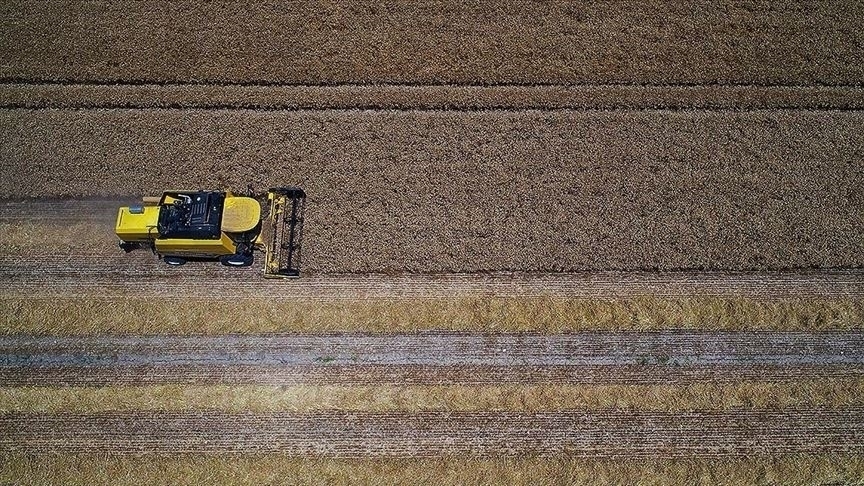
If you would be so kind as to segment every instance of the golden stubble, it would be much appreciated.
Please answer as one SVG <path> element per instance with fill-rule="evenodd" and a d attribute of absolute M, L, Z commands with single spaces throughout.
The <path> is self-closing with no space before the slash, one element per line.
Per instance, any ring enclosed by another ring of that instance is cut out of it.
<path fill-rule="evenodd" d="M 749 381 L 722 384 L 700 383 L 685 385 L 510 385 L 488 386 L 448 385 L 385 385 L 351 386 L 315 385 L 274 386 L 249 385 L 227 386 L 152 385 L 136 387 L 0 387 L 0 413 L 85 413 L 144 410 L 148 411 L 217 410 L 233 412 L 253 412 L 338 410 L 379 412 L 402 411 L 544 411 L 625 409 L 676 412 L 694 410 L 778 409 L 796 407 L 840 408 L 850 406 L 864 406 L 864 378 L 833 378 L 777 382 Z"/>
<path fill-rule="evenodd" d="M 349 484 L 483 485 L 504 484 L 549 485 L 579 484 L 630 485 L 676 485 L 689 484 L 720 485 L 766 485 L 861 484 L 864 473 L 864 457 L 852 454 L 803 454 L 714 458 L 506 458 L 469 458 L 445 457 L 432 459 L 402 458 L 336 459 L 290 457 L 283 455 L 235 455 L 115 456 L 94 454 L 31 456 L 15 454 L 0 455 L 0 482 L 13 484 L 122 485 L 154 484 L 213 485 L 311 484 L 316 485 Z"/>
<path fill-rule="evenodd" d="M 864 301 L 857 299 L 795 299 L 765 300 L 718 297 L 591 299 L 532 296 L 512 297 L 456 296 L 452 298 L 367 298 L 328 300 L 251 297 L 154 297 L 130 295 L 119 297 L 0 297 L 0 334 L 22 334 L 62 335 L 145 334 L 201 335 L 348 331 L 380 333 L 427 331 L 514 332 L 647 331 L 670 329 L 694 329 L 710 331 L 774 330 L 779 331 L 813 331 L 861 329 L 864 324 Z"/>

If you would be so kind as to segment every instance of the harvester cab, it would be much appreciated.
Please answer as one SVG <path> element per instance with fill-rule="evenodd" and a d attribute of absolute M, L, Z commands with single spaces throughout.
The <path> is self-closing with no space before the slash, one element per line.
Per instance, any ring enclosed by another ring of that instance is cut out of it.
<path fill-rule="evenodd" d="M 225 266 L 242 267 L 253 265 L 255 251 L 264 252 L 264 276 L 268 278 L 299 277 L 305 194 L 299 187 L 271 188 L 265 195 L 257 196 L 235 194 L 229 191 L 165 191 L 160 197 L 145 197 L 140 204 L 119 208 L 115 229 L 120 248 L 127 252 L 140 248 L 148 248 L 168 265 L 182 265 L 191 260 L 218 260 Z"/>

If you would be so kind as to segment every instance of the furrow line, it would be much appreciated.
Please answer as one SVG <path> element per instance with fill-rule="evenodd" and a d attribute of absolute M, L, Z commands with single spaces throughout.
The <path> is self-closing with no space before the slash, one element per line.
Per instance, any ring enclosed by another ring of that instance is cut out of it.
<path fill-rule="evenodd" d="M 86 414 L 0 414 L 0 445 L 4 450 L 29 453 L 86 452 L 135 453 L 200 452 L 279 452 L 297 456 L 349 457 L 372 456 L 429 457 L 465 454 L 476 456 L 504 455 L 629 456 L 673 457 L 682 456 L 734 456 L 758 453 L 802 452 L 864 452 L 864 410 L 854 408 L 830 410 L 819 409 L 710 411 L 677 413 L 622 411 L 520 413 L 516 412 L 432 412 L 390 413 L 342 412 L 243 414 L 212 412 L 125 412 Z"/>
<path fill-rule="evenodd" d="M 221 366 L 179 365 L 141 366 L 87 366 L 0 367 L 0 385 L 8 387 L 25 386 L 51 387 L 62 386 L 135 386 L 172 384 L 187 385 L 264 385 L 268 386 L 319 385 L 353 386 L 358 385 L 431 385 L 454 384 L 476 385 L 525 384 L 571 384 L 650 385 L 655 384 L 684 385 L 703 382 L 718 383 L 733 383 L 742 380 L 766 380 L 776 382 L 794 382 L 806 379 L 823 379 L 864 377 L 864 365 L 815 365 L 781 366 L 762 365 L 726 366 L 720 365 L 700 367 L 653 364 L 614 366 L 499 366 L 477 365 L 436 366 L 422 365 L 325 365 L 326 355 L 317 364 L 304 366 L 267 366 L 245 365 Z"/>
<path fill-rule="evenodd" d="M 20 367 L 43 366 L 171 365 L 315 365 L 325 358 L 328 364 L 348 365 L 359 364 L 392 365 L 410 364 L 436 366 L 460 365 L 525 366 L 616 366 L 655 362 L 679 366 L 740 365 L 810 365 L 815 364 L 864 365 L 864 333 L 857 331 L 808 333 L 804 332 L 723 332 L 666 331 L 662 332 L 594 332 L 547 335 L 533 333 L 501 334 L 472 334 L 453 332 L 428 332 L 388 335 L 355 333 L 274 335 L 264 336 L 113 336 L 67 337 L 14 336 L 0 337 L 0 365 Z"/>
<path fill-rule="evenodd" d="M 283 298 L 306 297 L 434 297 L 449 298 L 455 295 L 596 297 L 669 296 L 685 296 L 689 295 L 772 298 L 819 296 L 843 298 L 864 298 L 864 269 L 767 272 L 695 272 L 691 271 L 645 272 L 517 273 L 378 275 L 323 274 L 304 277 L 301 283 L 286 281 L 263 281 L 259 268 L 241 269 L 225 269 L 214 263 L 190 263 L 181 268 L 169 268 L 148 255 L 126 255 L 94 256 L 69 254 L 28 256 L 0 255 L 0 275 L 6 277 L 0 287 L 5 298 L 64 296 L 103 297 L 155 292 L 166 296 L 235 297 L 249 296 Z M 202 279 L 223 284 L 201 285 Z M 246 284 L 253 281 L 256 285 L 223 285 L 229 283 Z"/>

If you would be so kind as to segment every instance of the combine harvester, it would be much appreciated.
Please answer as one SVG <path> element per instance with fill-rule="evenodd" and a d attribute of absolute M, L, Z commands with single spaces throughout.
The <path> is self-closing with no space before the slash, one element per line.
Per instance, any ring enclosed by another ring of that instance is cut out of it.
<path fill-rule="evenodd" d="M 182 265 L 191 260 L 219 260 L 224 266 L 243 267 L 253 265 L 255 249 L 265 253 L 264 277 L 269 278 L 299 277 L 305 193 L 301 188 L 287 187 L 270 189 L 265 196 L 238 195 L 227 191 L 165 191 L 161 197 L 143 197 L 143 203 L 119 208 L 115 229 L 120 248 L 127 252 L 146 247 L 169 265 Z"/>

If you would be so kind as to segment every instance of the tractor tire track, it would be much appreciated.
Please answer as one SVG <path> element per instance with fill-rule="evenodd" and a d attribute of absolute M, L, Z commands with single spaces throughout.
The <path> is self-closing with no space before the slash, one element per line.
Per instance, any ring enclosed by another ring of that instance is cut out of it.
<path fill-rule="evenodd" d="M 623 333 L 535 334 L 492 334 L 428 333 L 385 335 L 343 334 L 326 335 L 187 337 L 35 337 L 21 336 L 0 338 L 0 384 L 7 386 L 34 385 L 43 386 L 177 383 L 229 383 L 282 384 L 306 382 L 347 384 L 390 383 L 486 383 L 505 382 L 534 383 L 685 383 L 708 379 L 724 382 L 724 377 L 789 380 L 798 377 L 858 375 L 864 373 L 864 332 L 797 333 L 793 332 L 679 332 Z"/>
<path fill-rule="evenodd" d="M 0 285 L 4 298 L 53 297 L 82 297 L 97 298 L 146 294 L 181 300 L 186 297 L 257 297 L 279 299 L 309 298 L 323 300 L 345 298 L 450 298 L 457 296 L 537 296 L 583 298 L 618 298 L 644 296 L 665 297 L 705 296 L 771 299 L 816 297 L 839 298 L 864 298 L 864 269 L 799 270 L 768 272 L 695 272 L 691 271 L 635 272 L 603 271 L 572 273 L 490 273 L 423 275 L 380 275 L 325 274 L 304 276 L 301 282 L 263 280 L 260 268 L 236 269 L 224 268 L 213 262 L 189 262 L 181 268 L 170 267 L 148 255 L 121 255 L 92 258 L 50 256 L 0 257 L 0 274 L 5 278 Z M 212 285 L 202 285 L 205 280 Z"/>
<path fill-rule="evenodd" d="M 667 413 L 628 411 L 519 413 L 509 412 L 443 412 L 395 413 L 342 412 L 237 414 L 215 412 L 58 414 L 54 415 L 16 413 L 0 415 L 0 449 L 29 453 L 57 453 L 100 452 L 116 454 L 223 452 L 236 453 L 278 452 L 293 456 L 354 457 L 382 456 L 401 457 L 432 457 L 466 455 L 479 457 L 520 455 L 592 457 L 713 457 L 787 453 L 864 453 L 864 410 L 856 408 L 835 410 L 805 409 L 752 411 Z"/>
<path fill-rule="evenodd" d="M 445 384 L 490 385 L 510 384 L 519 385 L 545 384 L 628 385 L 686 385 L 704 382 L 717 383 L 735 383 L 744 380 L 765 380 L 775 382 L 793 382 L 808 379 L 854 378 L 864 376 L 864 367 L 857 365 L 770 366 L 766 365 L 701 367 L 652 364 L 625 366 L 509 366 L 462 365 L 456 366 L 400 365 L 335 365 L 318 364 L 306 366 L 162 366 L 115 366 L 107 367 L 45 366 L 29 368 L 0 367 L 0 385 L 9 387 L 28 386 L 50 387 L 81 386 L 135 386 L 175 384 L 184 385 L 262 385 L 266 386 L 321 385 L 353 386 L 374 385 L 440 385 Z"/>

